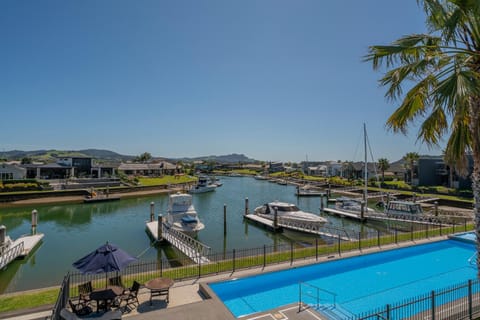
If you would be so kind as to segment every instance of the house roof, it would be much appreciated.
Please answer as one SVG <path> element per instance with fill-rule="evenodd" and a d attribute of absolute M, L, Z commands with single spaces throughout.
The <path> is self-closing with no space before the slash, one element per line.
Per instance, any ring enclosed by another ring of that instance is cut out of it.
<path fill-rule="evenodd" d="M 156 163 L 121 163 L 118 168 L 118 170 L 134 170 L 132 171 L 139 170 L 158 170 L 162 169 L 171 170 L 175 169 L 178 167 L 174 164 L 169 163 L 165 161 L 164 162 Z"/>

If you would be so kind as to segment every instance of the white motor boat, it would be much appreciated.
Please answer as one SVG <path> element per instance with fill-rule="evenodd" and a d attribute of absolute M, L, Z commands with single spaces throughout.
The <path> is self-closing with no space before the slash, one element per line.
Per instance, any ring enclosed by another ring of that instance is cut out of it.
<path fill-rule="evenodd" d="M 296 205 L 289 203 L 274 201 L 255 208 L 254 212 L 255 214 L 267 219 L 274 220 L 275 212 L 276 211 L 279 218 L 287 219 L 291 221 L 312 223 L 324 225 L 328 220 L 316 214 L 302 211 Z"/>
<path fill-rule="evenodd" d="M 323 191 L 316 189 L 310 185 L 306 184 L 308 185 L 301 186 L 303 187 L 297 186 L 296 196 L 322 196 L 327 194 Z"/>
<path fill-rule="evenodd" d="M 337 210 L 346 211 L 346 212 L 360 214 L 361 212 L 362 205 L 360 200 L 355 199 L 346 197 L 341 197 L 336 200 L 335 206 Z M 375 213 L 375 210 L 366 206 L 364 208 L 364 212 L 367 213 Z"/>
<path fill-rule="evenodd" d="M 205 176 L 200 176 L 196 185 L 189 190 L 189 193 L 201 193 L 213 191 L 215 190 L 217 186 L 209 182 L 209 178 Z"/>
<path fill-rule="evenodd" d="M 166 223 L 167 227 L 168 227 L 194 237 L 201 230 L 205 227 L 203 223 L 199 220 L 197 212 L 194 207 L 192 203 L 192 196 L 188 194 L 178 192 L 178 193 L 169 196 L 169 202 L 167 210 L 167 214 Z"/>
<path fill-rule="evenodd" d="M 423 214 L 423 210 L 420 204 L 418 203 L 406 201 L 389 201 L 386 207 L 384 212 L 387 214 L 402 215 L 421 215 Z"/>

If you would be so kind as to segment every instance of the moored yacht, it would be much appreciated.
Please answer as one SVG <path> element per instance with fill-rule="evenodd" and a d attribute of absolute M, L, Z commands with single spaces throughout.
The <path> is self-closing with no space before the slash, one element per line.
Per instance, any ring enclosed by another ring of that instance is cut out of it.
<path fill-rule="evenodd" d="M 384 212 L 387 214 L 402 215 L 421 215 L 423 214 L 423 210 L 420 204 L 418 203 L 406 201 L 389 201 L 386 207 Z"/>
<path fill-rule="evenodd" d="M 209 178 L 205 176 L 200 176 L 196 185 L 192 187 L 189 191 L 189 193 L 201 193 L 213 191 L 215 190 L 217 186 L 209 182 Z"/>
<path fill-rule="evenodd" d="M 361 200 L 356 199 L 347 197 L 341 197 L 336 199 L 336 201 L 335 206 L 337 210 L 344 211 L 351 213 L 360 214 L 362 209 L 362 205 Z M 375 213 L 375 210 L 371 208 L 368 208 L 365 204 L 364 208 L 364 212 L 367 213 Z"/>
<path fill-rule="evenodd" d="M 205 228 L 203 223 L 199 220 L 197 212 L 194 207 L 192 203 L 192 196 L 188 194 L 178 192 L 169 196 L 169 202 L 167 212 L 166 225 L 171 228 L 178 231 L 182 232 L 190 236 L 196 236 L 199 231 Z"/>
<path fill-rule="evenodd" d="M 301 186 L 303 187 L 297 186 L 296 195 L 299 196 L 322 196 L 326 194 L 325 192 L 320 190 L 316 189 L 310 185 L 306 184 L 307 185 Z"/>
<path fill-rule="evenodd" d="M 255 207 L 254 213 L 259 216 L 272 220 L 274 220 L 276 210 L 278 217 L 294 221 L 301 222 L 306 222 L 320 224 L 325 224 L 328 220 L 316 214 L 303 211 L 293 204 L 284 202 L 274 201 L 275 202 L 270 202 L 256 208 Z"/>

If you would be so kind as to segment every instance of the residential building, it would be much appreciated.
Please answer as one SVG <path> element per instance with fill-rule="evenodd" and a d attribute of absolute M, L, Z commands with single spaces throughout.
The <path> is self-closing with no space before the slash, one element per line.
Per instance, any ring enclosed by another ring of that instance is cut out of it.
<path fill-rule="evenodd" d="M 26 169 L 13 164 L 10 164 L 3 162 L 1 163 L 0 164 L 0 181 L 8 180 L 25 179 L 26 177 Z"/>
<path fill-rule="evenodd" d="M 165 161 L 157 163 L 123 163 L 118 166 L 118 171 L 122 172 L 127 175 L 141 176 L 158 177 L 165 175 L 172 175 L 180 173 L 181 169 L 174 164 L 169 163 Z"/>

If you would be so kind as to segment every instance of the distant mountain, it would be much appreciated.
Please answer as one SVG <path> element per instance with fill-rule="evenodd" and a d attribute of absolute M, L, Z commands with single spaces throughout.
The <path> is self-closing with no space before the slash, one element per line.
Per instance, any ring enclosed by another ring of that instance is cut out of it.
<path fill-rule="evenodd" d="M 16 150 L 0 152 L 0 159 L 4 158 L 8 161 L 16 160 L 20 160 L 23 158 L 30 158 L 34 161 L 54 162 L 59 157 L 90 157 L 99 161 L 117 162 L 126 161 L 130 161 L 136 158 L 136 156 L 124 155 L 109 150 L 95 149 L 87 149 L 74 151 L 56 150 L 42 150 L 26 151 Z M 242 154 L 232 154 L 228 155 L 214 156 L 215 155 L 190 158 L 167 159 L 172 162 L 181 161 L 189 162 L 194 161 L 213 161 L 219 163 L 253 163 L 258 161 L 249 158 Z"/>
<path fill-rule="evenodd" d="M 42 150 L 24 151 L 18 150 L 6 151 L 0 152 L 0 158 L 4 158 L 8 161 L 15 160 L 20 160 L 23 158 L 30 158 L 34 161 L 40 161 L 51 162 L 60 157 L 89 157 L 93 158 L 97 160 L 114 161 L 126 161 L 131 160 L 135 158 L 135 156 L 123 155 L 110 151 L 106 150 L 93 149 L 89 149 L 74 151 L 57 150 L 53 149 L 54 150 Z"/>
<path fill-rule="evenodd" d="M 226 155 L 214 156 L 216 155 L 205 156 L 190 158 L 186 158 L 168 159 L 173 162 L 178 161 L 184 161 L 188 162 L 195 161 L 211 161 L 219 163 L 253 163 L 258 162 L 257 160 L 249 158 L 246 156 L 242 154 L 237 154 L 233 153 L 235 154 Z"/>

